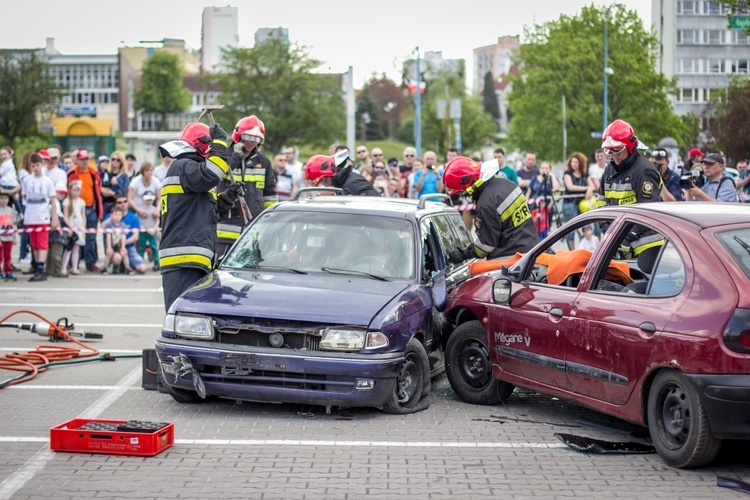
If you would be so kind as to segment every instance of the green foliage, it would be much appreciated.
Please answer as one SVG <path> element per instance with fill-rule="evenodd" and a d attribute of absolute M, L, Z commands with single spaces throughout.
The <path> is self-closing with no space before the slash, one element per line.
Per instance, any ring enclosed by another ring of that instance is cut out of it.
<path fill-rule="evenodd" d="M 717 0 L 717 3 L 729 7 L 729 11 L 727 14 L 727 18 L 728 20 L 736 16 L 741 17 L 745 17 L 750 16 L 750 5 L 747 0 Z M 743 31 L 750 33 L 750 26 Z"/>
<path fill-rule="evenodd" d="M 483 99 L 483 106 L 485 111 L 492 116 L 495 121 L 499 121 L 500 117 L 500 110 L 496 92 L 495 91 L 494 79 L 492 73 L 488 71 L 484 76 Z"/>
<path fill-rule="evenodd" d="M 699 143 L 702 135 L 701 132 L 701 119 L 692 111 L 680 117 L 683 123 L 683 128 L 685 132 L 684 138 L 684 142 L 679 143 L 682 150 L 687 151 Z"/>
<path fill-rule="evenodd" d="M 711 134 L 715 140 L 715 148 L 724 152 L 731 160 L 736 161 L 747 158 L 750 151 L 750 78 L 746 76 L 735 76 L 730 79 L 729 86 L 727 90 L 727 99 L 713 102 L 716 110 L 711 122 L 710 129 Z"/>
<path fill-rule="evenodd" d="M 360 96 L 356 108 L 356 125 L 357 135 L 360 141 L 364 142 L 370 139 L 374 140 L 383 138 L 381 127 L 381 118 L 377 103 L 372 98 L 370 94 L 369 87 L 365 87 Z"/>
<path fill-rule="evenodd" d="M 509 107 L 512 114 L 509 137 L 514 146 L 522 150 L 534 150 L 542 158 L 558 158 L 562 149 L 562 95 L 566 98 L 567 151 L 594 151 L 600 144 L 600 140 L 591 137 L 591 132 L 602 132 L 604 25 L 605 11 L 590 5 L 574 17 L 562 16 L 557 20 L 525 29 L 526 42 L 517 53 L 515 62 L 519 67 L 519 74 L 512 78 L 513 89 L 509 96 Z M 608 37 L 609 42 L 608 65 L 614 71 L 609 77 L 609 122 L 619 118 L 628 121 L 633 127 L 639 139 L 647 145 L 655 145 L 664 136 L 672 136 L 680 142 L 685 140 L 684 125 L 672 110 L 668 95 L 675 92 L 675 83 L 654 71 L 655 54 L 650 50 L 658 45 L 654 37 L 644 29 L 636 11 L 615 4 L 610 7 Z"/>
<path fill-rule="evenodd" d="M 177 55 L 164 51 L 156 51 L 144 64 L 142 69 L 140 86 L 134 91 L 134 108 L 149 113 L 156 113 L 160 115 L 159 130 L 165 130 L 167 122 L 165 117 L 169 113 L 181 113 L 187 109 L 191 101 L 191 94 L 189 90 L 183 87 L 183 74 L 184 70 L 181 61 Z"/>
<path fill-rule="evenodd" d="M 39 135 L 34 135 L 17 139 L 14 146 L 15 150 L 14 160 L 16 167 L 20 167 L 21 158 L 24 151 L 29 150 L 36 152 L 41 149 L 45 149 L 51 146 L 51 144 L 48 137 L 43 137 Z"/>
<path fill-rule="evenodd" d="M 383 76 L 380 78 L 373 78 L 365 85 L 365 89 L 369 90 L 370 95 L 376 104 L 376 108 L 380 117 L 381 130 L 380 137 L 392 137 L 400 126 L 403 114 L 410 108 L 411 104 L 402 90 L 391 80 Z"/>
<path fill-rule="evenodd" d="M 497 126 L 494 122 L 492 116 L 486 113 L 479 97 L 466 97 L 465 72 L 463 67 L 457 72 L 442 68 L 431 70 L 421 101 L 422 107 L 422 154 L 427 150 L 433 150 L 440 156 L 448 148 L 455 144 L 456 133 L 454 121 L 448 117 L 442 120 L 437 119 L 437 100 L 461 99 L 461 115 L 460 122 L 461 128 L 462 150 L 469 151 L 482 147 L 497 130 Z M 396 135 L 398 140 L 415 145 L 413 117 L 404 122 Z"/>
<path fill-rule="evenodd" d="M 223 50 L 221 73 L 210 77 L 221 85 L 222 93 L 218 102 L 226 107 L 215 114 L 217 119 L 229 133 L 239 118 L 256 114 L 266 125 L 266 141 L 264 147 L 267 151 L 276 152 L 285 144 L 306 144 L 316 147 L 328 147 L 335 139 L 345 137 L 345 108 L 341 88 L 341 79 L 339 75 L 327 75 L 311 73 L 322 64 L 309 56 L 305 48 L 294 45 L 288 45 L 281 40 L 271 39 L 251 49 L 243 48 L 230 48 Z"/>
<path fill-rule="evenodd" d="M 34 52 L 24 53 L 13 53 L 9 51 L 0 51 L 0 138 L 7 144 L 17 148 L 20 143 L 21 138 L 39 136 L 37 117 L 47 118 L 52 115 L 55 103 L 59 96 L 59 91 L 49 73 L 49 64 Z"/>

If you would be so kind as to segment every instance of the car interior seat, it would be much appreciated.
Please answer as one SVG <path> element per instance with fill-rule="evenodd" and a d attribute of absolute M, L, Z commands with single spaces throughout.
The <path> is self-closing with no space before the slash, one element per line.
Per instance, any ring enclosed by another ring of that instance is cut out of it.
<path fill-rule="evenodd" d="M 647 290 L 651 275 L 658 257 L 661 250 L 662 246 L 658 246 L 649 248 L 640 253 L 637 258 L 637 268 L 650 278 L 646 280 L 637 281 L 626 286 L 624 290 L 632 293 L 645 294 Z"/>

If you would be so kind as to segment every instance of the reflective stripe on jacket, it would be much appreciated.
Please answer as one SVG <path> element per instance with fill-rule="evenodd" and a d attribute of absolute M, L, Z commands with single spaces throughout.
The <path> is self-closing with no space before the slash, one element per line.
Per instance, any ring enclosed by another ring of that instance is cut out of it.
<path fill-rule="evenodd" d="M 212 270 L 216 243 L 216 226 L 218 219 L 215 188 L 229 168 L 222 147 L 218 153 L 211 153 L 205 161 L 198 153 L 188 151 L 178 155 L 170 166 L 164 180 L 161 195 L 162 238 L 159 250 L 161 271 L 165 272 L 184 267 L 200 268 L 208 271 Z"/>

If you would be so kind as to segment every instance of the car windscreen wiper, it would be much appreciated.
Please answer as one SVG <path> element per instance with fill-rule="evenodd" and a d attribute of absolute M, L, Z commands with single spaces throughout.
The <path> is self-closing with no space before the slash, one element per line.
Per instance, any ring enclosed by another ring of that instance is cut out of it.
<path fill-rule="evenodd" d="M 750 254 L 750 245 L 735 235 L 733 238 L 739 244 Z"/>
<path fill-rule="evenodd" d="M 247 265 L 242 267 L 242 269 L 270 270 L 278 270 L 289 271 L 298 274 L 306 275 L 310 273 L 300 270 L 285 266 L 274 266 L 252 265 Z"/>
<path fill-rule="evenodd" d="M 334 268 L 323 266 L 320 270 L 333 274 L 347 274 L 367 276 L 381 281 L 389 281 L 388 279 L 382 276 L 377 275 L 361 271 L 345 269 Z"/>

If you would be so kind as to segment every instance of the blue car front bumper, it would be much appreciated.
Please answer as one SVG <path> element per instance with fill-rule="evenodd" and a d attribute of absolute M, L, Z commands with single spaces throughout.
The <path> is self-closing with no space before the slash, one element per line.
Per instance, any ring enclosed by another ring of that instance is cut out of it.
<path fill-rule="evenodd" d="M 191 374 L 176 376 L 173 367 L 174 359 L 181 354 L 188 358 L 204 383 L 207 395 L 246 401 L 305 404 L 333 407 L 354 407 L 365 406 L 382 407 L 394 394 L 397 378 L 404 361 L 403 353 L 391 353 L 370 355 L 285 349 L 253 348 L 209 342 L 161 338 L 155 346 L 166 384 L 177 389 L 195 390 Z"/>

